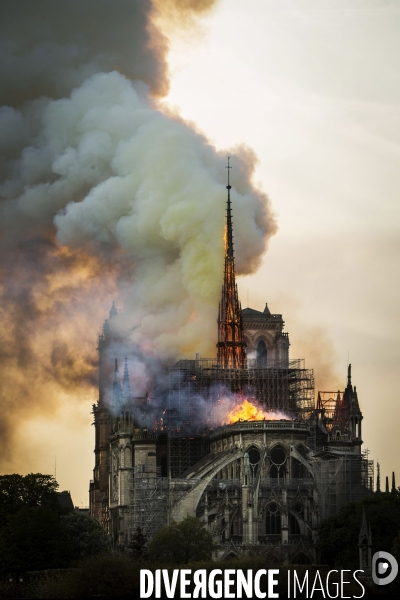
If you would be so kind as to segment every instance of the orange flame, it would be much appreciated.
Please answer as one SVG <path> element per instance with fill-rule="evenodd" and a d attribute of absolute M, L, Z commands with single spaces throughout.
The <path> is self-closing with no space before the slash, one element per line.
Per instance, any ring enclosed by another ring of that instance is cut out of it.
<path fill-rule="evenodd" d="M 227 416 L 228 421 L 229 425 L 238 421 L 250 421 L 261 420 L 269 418 L 267 414 L 246 399 L 242 403 L 234 408 L 229 412 Z"/>

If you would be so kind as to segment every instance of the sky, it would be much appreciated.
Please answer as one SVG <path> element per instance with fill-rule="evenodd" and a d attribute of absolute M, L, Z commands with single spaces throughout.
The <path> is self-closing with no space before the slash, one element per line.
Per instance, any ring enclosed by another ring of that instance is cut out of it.
<path fill-rule="evenodd" d="M 113 300 L 127 309 L 137 306 L 144 289 L 150 292 L 138 310 L 145 332 L 161 352 L 177 337 L 175 351 L 189 354 L 202 343 L 202 325 L 213 331 L 214 288 L 219 290 L 219 241 L 209 254 L 208 231 L 215 238 L 213 211 L 220 187 L 223 200 L 226 155 L 232 157 L 233 212 L 238 268 L 238 284 L 242 305 L 282 314 L 291 340 L 290 358 L 305 358 L 306 368 L 315 368 L 316 390 L 344 389 L 349 361 L 364 417 L 363 438 L 372 458 L 381 463 L 381 477 L 400 472 L 396 440 L 400 411 L 396 393 L 400 389 L 399 306 L 400 217 L 399 188 L 400 83 L 397 61 L 400 49 L 400 8 L 397 2 L 378 0 L 221 0 L 193 13 L 193 21 L 179 20 L 184 14 L 172 10 L 152 19 L 163 35 L 153 37 L 156 59 L 118 39 L 119 14 L 104 48 L 101 35 L 88 46 L 97 50 L 76 67 L 73 46 L 79 47 L 72 19 L 64 25 L 62 42 L 52 40 L 54 62 L 29 39 L 28 14 L 15 30 L 33 65 L 46 64 L 37 75 L 39 92 L 19 83 L 30 78 L 25 69 L 2 103 L 20 111 L 33 134 L 22 134 L 20 112 L 6 118 L 16 148 L 7 150 L 11 167 L 1 190 L 8 203 L 2 217 L 14 236 L 29 230 L 30 240 L 46 239 L 48 245 L 27 268 L 27 253 L 21 255 L 5 284 L 22 308 L 2 337 L 3 347 L 11 348 L 21 338 L 28 339 L 15 361 L 11 350 L 6 375 L 14 373 L 3 400 L 7 437 L 3 472 L 55 472 L 61 488 L 70 490 L 75 505 L 88 505 L 88 484 L 93 466 L 94 431 L 90 411 L 96 400 L 96 339 Z M 148 225 L 149 215 L 135 206 L 136 221 L 129 221 L 129 189 L 153 202 L 150 217 L 159 219 L 163 238 Z M 98 76 L 115 68 L 131 80 L 145 82 L 133 92 L 118 75 Z M 184 149 L 169 162 L 168 146 L 163 150 L 163 139 L 175 139 Z M 153 299 L 161 295 L 180 305 L 174 316 Z M 154 332 L 166 316 L 179 328 L 176 336 L 166 328 L 159 337 Z M 154 185 L 154 164 L 176 177 Z M 28 284 L 34 289 L 35 310 L 31 320 L 32 303 L 22 302 Z M 188 305 L 201 296 L 194 325 Z M 136 119 L 140 124 L 131 139 L 123 130 Z M 181 258 L 165 263 L 153 257 L 161 252 Z M 182 192 L 192 201 L 182 218 Z M 74 66 L 59 76 L 56 61 Z M 165 209 L 164 187 L 175 200 Z M 82 139 L 82 127 L 96 120 L 88 135 Z M 14 248 L 4 227 L 7 255 Z M 2 320 L 7 321 L 10 311 L 2 300 Z M 188 237 L 189 223 L 203 232 Z M 39 100 L 42 96 L 63 100 L 63 104 Z M 142 311 L 154 301 L 150 320 Z M 107 33 L 108 20 L 99 15 L 98 20 Z M 10 384 L 18 391 L 9 403 Z M 204 283 L 211 270 L 212 290 Z M 11 81 L 10 73 L 4 70 L 3 81 Z M 131 273 L 130 260 L 140 265 Z M 39 115 L 44 125 L 37 134 Z M 140 22 L 134 32 L 141 39 Z M 22 326 L 15 335 L 17 317 Z M 88 110 L 95 103 L 99 113 Z M 175 283 L 183 276 L 182 289 Z M 129 241 L 133 231 L 138 242 Z M 102 122 L 111 124 L 105 133 Z M 187 275 L 196 270 L 196 280 Z"/>
<path fill-rule="evenodd" d="M 363 417 L 363 439 L 372 459 L 380 461 L 382 477 L 395 471 L 400 478 L 397 442 L 400 408 L 397 396 L 400 385 L 400 314 L 399 310 L 400 272 L 400 173 L 397 165 L 400 157 L 400 80 L 397 69 L 400 50 L 400 7 L 396 1 L 252 0 L 251 9 L 245 0 L 227 0 L 219 3 L 204 25 L 204 35 L 195 45 L 181 37 L 173 42 L 169 60 L 172 76 L 168 102 L 178 107 L 182 115 L 196 124 L 219 148 L 245 143 L 254 149 L 259 160 L 254 178 L 270 197 L 279 227 L 256 274 L 238 279 L 242 303 L 262 311 L 266 301 L 271 311 L 283 315 L 291 340 L 291 358 L 304 357 L 307 368 L 315 368 L 316 390 L 334 390 L 345 387 L 348 361 L 352 364 L 353 382 L 357 387 Z"/>

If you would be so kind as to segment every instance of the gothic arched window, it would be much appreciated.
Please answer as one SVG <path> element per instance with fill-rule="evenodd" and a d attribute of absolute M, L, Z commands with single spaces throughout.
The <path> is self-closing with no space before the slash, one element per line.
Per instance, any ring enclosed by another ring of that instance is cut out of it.
<path fill-rule="evenodd" d="M 263 368 L 267 367 L 267 348 L 265 343 L 262 339 L 258 342 L 257 349 L 257 365 L 259 368 Z"/>
<path fill-rule="evenodd" d="M 268 504 L 266 511 L 266 535 L 281 534 L 281 515 L 279 507 L 275 502 Z"/>
<path fill-rule="evenodd" d="M 282 478 L 286 473 L 286 454 L 285 450 L 282 446 L 278 445 L 271 450 L 270 457 L 271 466 L 270 467 L 270 478 Z"/>
<path fill-rule="evenodd" d="M 253 446 L 248 449 L 249 460 L 253 475 L 254 476 L 258 475 L 257 474 L 260 458 L 261 458 L 259 450 L 254 446 Z"/>

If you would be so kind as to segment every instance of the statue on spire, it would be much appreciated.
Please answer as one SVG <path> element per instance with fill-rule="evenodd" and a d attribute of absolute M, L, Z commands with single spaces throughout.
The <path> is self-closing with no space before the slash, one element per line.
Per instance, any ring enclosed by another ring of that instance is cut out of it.
<path fill-rule="evenodd" d="M 217 359 L 220 366 L 226 368 L 243 368 L 246 357 L 241 310 L 235 276 L 233 241 L 232 212 L 230 194 L 231 187 L 230 182 L 229 171 L 232 167 L 230 165 L 228 156 L 228 183 L 227 187 L 228 193 L 226 215 L 225 240 L 225 254 L 224 277 L 221 302 L 219 306 L 218 323 L 218 328 Z"/>

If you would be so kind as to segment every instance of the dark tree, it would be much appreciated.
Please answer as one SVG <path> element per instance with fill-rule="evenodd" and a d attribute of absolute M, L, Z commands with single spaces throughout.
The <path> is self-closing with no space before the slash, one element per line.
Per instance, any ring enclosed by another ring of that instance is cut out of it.
<path fill-rule="evenodd" d="M 27 571 L 67 567 L 71 563 L 72 552 L 67 535 L 61 524 L 59 515 L 51 509 L 43 507 L 27 507 L 22 509 L 16 514 L 9 517 L 9 523 L 0 531 L 0 571 L 4 576 L 10 573 L 17 574 Z"/>
<path fill-rule="evenodd" d="M 360 502 L 347 504 L 334 516 L 322 522 L 319 531 L 319 537 L 318 548 L 321 553 L 321 561 L 332 566 L 341 566 L 346 569 L 359 568 L 359 555 L 358 542 L 362 518 L 362 510 L 364 505 L 367 519 L 371 526 L 372 538 L 372 553 L 381 550 L 391 552 L 395 538 L 400 529 L 400 498 L 398 493 L 382 493 L 372 495 Z"/>
<path fill-rule="evenodd" d="M 77 568 L 71 570 L 59 584 L 43 590 L 45 593 L 39 597 L 46 598 L 52 597 L 63 598 L 108 598 L 135 599 L 140 597 L 140 565 L 125 555 L 117 553 L 112 553 L 84 560 Z"/>
<path fill-rule="evenodd" d="M 61 517 L 61 523 L 63 528 L 67 535 L 72 552 L 73 560 L 78 561 L 106 553 L 110 550 L 110 540 L 103 528 L 98 521 L 86 515 L 73 511 L 66 515 Z"/>
<path fill-rule="evenodd" d="M 143 560 L 148 557 L 147 541 L 147 537 L 143 533 L 140 527 L 137 527 L 132 535 L 131 540 L 128 546 L 131 557 L 137 560 Z"/>
<path fill-rule="evenodd" d="M 16 514 L 21 508 L 39 506 L 59 511 L 59 506 L 56 491 L 59 485 L 51 475 L 33 474 L 34 473 L 24 476 L 16 474 L 0 476 L 0 528 L 6 524 L 8 519 L 11 515 Z"/>
<path fill-rule="evenodd" d="M 188 517 L 179 523 L 173 522 L 160 530 L 149 544 L 150 559 L 158 562 L 176 564 L 186 564 L 190 562 L 210 559 L 214 548 L 211 536 L 200 521 L 193 517 Z"/>

